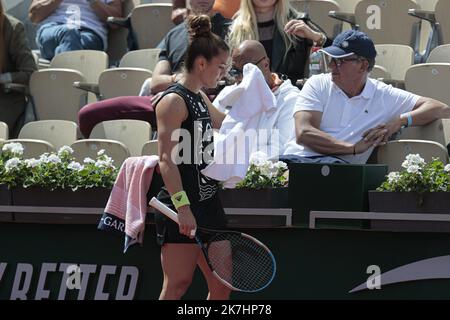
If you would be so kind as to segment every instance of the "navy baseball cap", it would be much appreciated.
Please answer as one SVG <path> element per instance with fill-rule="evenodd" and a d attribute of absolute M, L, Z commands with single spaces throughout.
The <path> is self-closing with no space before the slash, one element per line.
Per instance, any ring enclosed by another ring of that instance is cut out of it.
<path fill-rule="evenodd" d="M 355 54 L 362 57 L 366 58 L 371 59 L 375 58 L 377 54 L 373 41 L 364 33 L 359 31 L 353 30 L 348 30 L 343 32 L 336 36 L 331 46 L 321 49 L 320 52 L 323 52 L 333 58 L 343 58 Z"/>

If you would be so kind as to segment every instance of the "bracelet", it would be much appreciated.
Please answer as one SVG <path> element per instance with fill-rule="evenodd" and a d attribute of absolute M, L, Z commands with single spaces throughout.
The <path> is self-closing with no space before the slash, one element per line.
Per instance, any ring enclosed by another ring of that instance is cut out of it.
<path fill-rule="evenodd" d="M 408 113 L 404 113 L 400 115 L 400 118 L 405 118 L 406 116 L 407 120 L 407 125 L 406 123 L 405 127 L 410 127 L 412 124 L 412 117 L 410 113 L 411 112 L 406 112 Z"/>
<path fill-rule="evenodd" d="M 176 209 L 177 209 L 182 206 L 189 205 L 190 205 L 190 203 L 188 198 L 186 192 L 182 190 L 172 195 L 171 198 L 172 202 Z"/>
<path fill-rule="evenodd" d="M 328 38 L 324 35 L 326 34 L 321 33 L 321 38 L 317 43 L 316 41 L 315 46 L 319 47 L 323 47 L 323 46 L 325 43 L 327 39 Z"/>

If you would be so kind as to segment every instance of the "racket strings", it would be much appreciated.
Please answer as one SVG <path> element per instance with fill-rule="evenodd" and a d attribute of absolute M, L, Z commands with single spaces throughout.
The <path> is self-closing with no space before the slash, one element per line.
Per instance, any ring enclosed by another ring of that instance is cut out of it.
<path fill-rule="evenodd" d="M 214 238 L 209 244 L 208 249 L 208 257 L 213 269 L 219 277 L 238 290 L 247 291 L 257 291 L 266 286 L 272 280 L 275 269 L 273 258 L 266 248 L 253 240 L 238 233 L 222 233 Z"/>

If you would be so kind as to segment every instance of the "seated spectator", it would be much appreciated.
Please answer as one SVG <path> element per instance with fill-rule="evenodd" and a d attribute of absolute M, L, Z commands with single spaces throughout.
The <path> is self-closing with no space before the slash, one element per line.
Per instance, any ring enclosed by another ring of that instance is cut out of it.
<path fill-rule="evenodd" d="M 109 16 L 122 17 L 122 4 L 121 0 L 55 0 L 51 1 L 33 0 L 29 9 L 29 14 L 30 20 L 34 23 L 40 23 L 37 33 L 36 41 L 38 45 L 43 58 L 50 60 L 56 55 L 62 52 L 87 49 L 94 50 L 106 51 L 107 47 L 107 30 L 106 21 Z"/>
<path fill-rule="evenodd" d="M 20 118 L 24 113 L 26 102 L 25 95 L 15 92 L 8 92 L 4 90 L 4 84 L 15 83 L 28 85 L 31 74 L 37 69 L 36 64 L 29 46 L 24 26 L 20 21 L 4 13 L 2 2 L 0 0 L 0 121 L 7 123 L 10 131 L 10 137 L 15 138 L 20 130 L 21 124 Z"/>
<path fill-rule="evenodd" d="M 232 68 L 230 72 L 237 80 L 237 84 L 224 88 L 214 101 L 213 103 L 220 111 L 225 112 L 229 107 L 222 104 L 223 99 L 235 86 L 241 82 L 243 73 L 243 68 L 245 64 L 250 63 L 255 64 L 261 71 L 266 81 L 268 86 L 275 96 L 276 100 L 275 108 L 263 113 L 258 123 L 258 130 L 262 129 L 269 134 L 266 139 L 259 139 L 258 150 L 272 150 L 271 156 L 277 156 L 284 153 L 285 147 L 288 141 L 294 137 L 294 122 L 292 118 L 293 108 L 300 92 L 298 88 L 292 84 L 290 80 L 283 75 L 279 75 L 270 71 L 270 61 L 262 44 L 255 40 L 246 40 L 237 48 L 233 51 L 232 60 Z M 271 135 L 275 129 L 278 136 L 277 141 L 272 141 L 273 137 Z M 263 142 L 264 146 L 259 145 Z"/>
<path fill-rule="evenodd" d="M 398 89 L 367 77 L 375 63 L 376 51 L 373 41 L 363 32 L 349 30 L 338 35 L 331 46 L 320 51 L 328 57 L 331 73 L 312 76 L 305 84 L 295 105 L 294 112 L 296 137 L 290 141 L 281 160 L 288 162 L 308 162 L 365 164 L 374 147 L 384 143 L 403 126 L 418 126 L 425 125 L 437 119 L 450 117 L 450 108 L 442 102 Z"/>
<path fill-rule="evenodd" d="M 235 13 L 239 10 L 240 0 L 216 0 L 213 7 L 213 12 L 218 12 L 227 19 L 231 19 Z M 174 24 L 179 24 L 184 21 L 188 14 L 188 12 L 186 4 L 186 0 L 172 0 L 173 9 L 172 14 L 172 20 Z"/>
<path fill-rule="evenodd" d="M 314 45 L 319 47 L 332 42 L 327 40 L 326 35 L 322 33 L 292 8 L 289 0 L 272 0 L 268 1 L 256 0 L 242 0 L 239 10 L 233 20 L 228 38 L 231 48 L 236 48 L 243 40 L 259 40 L 264 46 L 268 56 L 271 61 L 271 70 L 275 72 L 285 74 L 295 84 L 297 80 L 305 78 L 308 74 L 309 68 L 308 64 L 311 47 Z"/>
<path fill-rule="evenodd" d="M 241 0 L 216 0 L 213 9 L 214 12 L 218 12 L 224 16 L 226 18 L 231 19 L 234 15 L 239 9 Z"/>
<path fill-rule="evenodd" d="M 153 94 L 166 90 L 168 87 L 179 79 L 181 75 L 181 69 L 188 44 L 188 31 L 186 23 L 182 23 L 171 30 L 161 42 L 158 46 L 161 50 L 158 63 L 156 65 L 151 80 L 146 81 L 141 91 L 141 95 L 145 94 L 149 94 L 148 89 Z M 190 0 L 190 11 L 196 15 L 205 14 L 211 18 L 212 30 L 213 33 L 224 39 L 228 31 L 230 20 L 223 17 L 220 13 L 214 14 L 212 10 L 215 0 Z"/>
<path fill-rule="evenodd" d="M 187 25 L 183 23 L 172 29 L 161 42 L 158 47 L 162 49 L 160 56 L 160 60 L 157 64 L 153 73 L 153 78 L 148 79 L 143 85 L 140 93 L 141 97 L 120 97 L 92 103 L 85 106 L 79 111 L 78 116 L 80 130 L 85 137 L 88 137 L 91 131 L 96 124 L 102 121 L 118 119 L 135 119 L 148 121 L 154 129 L 156 124 L 153 112 L 152 99 L 148 97 L 153 93 L 162 92 L 181 77 L 181 73 L 173 73 L 180 72 L 184 61 L 184 57 L 188 46 L 188 32 Z M 227 26 L 230 21 L 224 18 L 219 14 L 213 15 L 211 10 L 214 0 L 190 0 L 190 11 L 199 14 L 205 13 L 209 16 L 212 16 L 211 20 L 213 32 L 223 38 L 224 38 L 227 32 Z"/>

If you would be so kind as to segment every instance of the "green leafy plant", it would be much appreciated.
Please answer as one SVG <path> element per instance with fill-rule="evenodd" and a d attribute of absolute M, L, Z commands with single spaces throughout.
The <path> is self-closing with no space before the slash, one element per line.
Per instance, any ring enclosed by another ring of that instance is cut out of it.
<path fill-rule="evenodd" d="M 23 148 L 20 143 L 8 143 L 3 146 L 0 156 L 0 184 L 6 184 L 9 188 L 18 186 L 27 187 L 36 186 L 52 190 L 59 189 L 71 189 L 74 191 L 80 188 L 88 188 L 97 187 L 112 188 L 117 175 L 118 170 L 113 164 L 113 160 L 105 154 L 104 150 L 99 151 L 96 159 L 85 158 L 83 163 L 77 162 L 72 155 L 73 151 L 70 147 L 66 146 L 61 147 L 57 152 L 42 154 L 39 159 L 22 159 L 23 153 Z"/>
<path fill-rule="evenodd" d="M 263 157 L 255 157 L 251 159 L 249 168 L 248 169 L 245 178 L 236 185 L 236 188 L 251 188 L 255 189 L 268 188 L 277 188 L 286 186 L 288 181 L 285 174 L 288 169 L 286 163 L 280 161 L 276 162 L 269 161 Z"/>
<path fill-rule="evenodd" d="M 376 191 L 407 192 L 415 192 L 419 193 L 430 192 L 450 192 L 450 164 L 445 165 L 438 159 L 433 159 L 430 163 L 426 163 L 424 159 L 418 154 L 409 154 L 402 164 L 403 170 L 399 172 L 391 172 L 387 175 L 387 179 Z"/>

